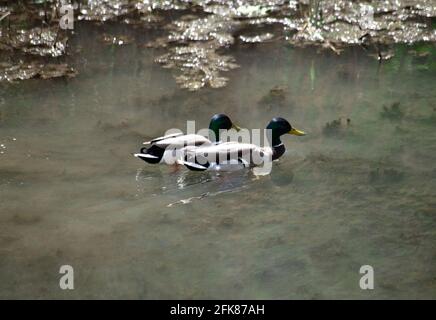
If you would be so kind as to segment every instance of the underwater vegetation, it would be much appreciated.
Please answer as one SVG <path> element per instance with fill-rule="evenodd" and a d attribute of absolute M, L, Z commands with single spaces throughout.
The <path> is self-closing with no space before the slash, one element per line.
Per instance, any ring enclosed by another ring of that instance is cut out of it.
<path fill-rule="evenodd" d="M 393 168 L 387 168 L 381 169 L 378 167 L 374 170 L 370 171 L 369 176 L 369 182 L 372 183 L 389 182 L 394 183 L 399 182 L 404 179 L 405 175 L 404 172 L 402 172 Z"/>
<path fill-rule="evenodd" d="M 323 134 L 326 136 L 337 136 L 344 135 L 347 131 L 349 128 L 351 124 L 351 119 L 349 118 L 346 119 L 340 118 L 326 123 L 323 129 Z"/>
<path fill-rule="evenodd" d="M 159 30 L 159 34 L 143 46 L 162 49 L 166 52 L 156 57 L 156 62 L 167 68 L 173 69 L 176 82 L 183 88 L 194 91 L 204 87 L 220 88 L 226 85 L 228 80 L 224 73 L 239 66 L 229 49 L 239 46 L 249 46 L 276 41 L 280 41 L 296 46 L 314 45 L 340 54 L 347 46 L 361 46 L 379 61 L 391 59 L 394 55 L 391 46 L 398 43 L 411 44 L 419 42 L 427 43 L 436 41 L 436 5 L 435 1 L 415 0 L 360 1 L 342 0 L 286 0 L 254 1 L 200 0 L 194 1 L 174 0 L 170 1 L 156 0 L 83 0 L 71 2 L 75 9 L 75 23 L 88 22 L 99 26 L 110 23 L 118 23 L 146 32 L 150 29 Z M 68 54 L 68 40 L 74 36 L 74 31 L 59 28 L 61 1 L 50 0 L 18 1 L 2 1 L 0 3 L 0 62 L 7 65 L 0 69 L 0 80 L 10 81 L 35 77 L 65 76 L 70 77 L 76 74 L 73 70 L 59 65 L 57 72 L 47 74 L 37 65 L 38 57 L 46 57 L 45 62 L 53 64 L 59 62 L 54 59 Z M 107 45 L 122 45 L 137 42 L 128 35 L 115 36 L 107 34 L 100 40 Z M 420 52 L 416 60 L 427 59 L 428 54 Z"/>
<path fill-rule="evenodd" d="M 276 106 L 281 107 L 285 106 L 287 102 L 286 89 L 285 87 L 277 85 L 270 89 L 266 95 L 262 96 L 258 103 L 258 104 L 262 106 L 271 108 L 272 106 Z"/>
<path fill-rule="evenodd" d="M 399 120 L 403 118 L 404 117 L 404 113 L 400 108 L 400 102 L 395 102 L 388 106 L 384 105 L 381 114 L 382 118 L 386 118 L 392 120 Z"/>

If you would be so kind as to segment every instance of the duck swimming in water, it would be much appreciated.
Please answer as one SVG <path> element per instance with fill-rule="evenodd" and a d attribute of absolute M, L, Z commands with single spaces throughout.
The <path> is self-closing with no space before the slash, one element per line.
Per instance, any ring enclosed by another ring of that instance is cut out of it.
<path fill-rule="evenodd" d="M 140 153 L 133 154 L 134 156 L 148 163 L 153 164 L 162 163 L 173 164 L 179 162 L 177 151 L 189 146 L 193 147 L 204 146 L 210 146 L 220 144 L 220 130 L 227 130 L 234 129 L 238 131 L 241 129 L 237 125 L 233 124 L 229 117 L 224 114 L 216 114 L 210 119 L 209 130 L 213 131 L 214 137 L 213 141 L 199 134 L 190 134 L 184 135 L 181 133 L 172 134 L 156 138 L 143 144 L 148 146 L 140 149 Z"/>
<path fill-rule="evenodd" d="M 201 171 L 208 170 L 231 170 L 249 167 L 261 166 L 266 159 L 275 160 L 282 156 L 285 151 L 285 147 L 280 138 L 283 134 L 290 134 L 300 136 L 306 135 L 303 131 L 293 128 L 288 121 L 277 116 L 270 121 L 266 128 L 271 130 L 271 134 L 268 138 L 270 147 L 260 147 L 254 144 L 233 142 L 228 142 L 214 145 L 202 146 L 194 148 L 187 148 L 186 156 L 183 162 L 184 165 L 191 170 Z"/>

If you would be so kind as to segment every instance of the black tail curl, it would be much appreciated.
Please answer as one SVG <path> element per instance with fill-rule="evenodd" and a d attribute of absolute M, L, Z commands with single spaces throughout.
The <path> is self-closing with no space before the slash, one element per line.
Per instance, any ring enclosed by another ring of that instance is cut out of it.
<path fill-rule="evenodd" d="M 152 145 L 152 146 L 148 148 L 144 147 L 140 149 L 140 154 L 150 155 L 154 157 L 150 157 L 142 156 L 138 153 L 137 157 L 148 163 L 152 164 L 156 164 L 160 162 L 163 156 L 164 155 L 165 149 L 159 147 L 155 145 Z"/>

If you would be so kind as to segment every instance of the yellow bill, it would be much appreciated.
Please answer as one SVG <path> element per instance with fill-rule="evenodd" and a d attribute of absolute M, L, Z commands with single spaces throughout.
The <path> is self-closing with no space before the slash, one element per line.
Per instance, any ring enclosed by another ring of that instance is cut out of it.
<path fill-rule="evenodd" d="M 234 124 L 232 124 L 232 128 L 239 132 L 241 129 L 238 125 Z"/>
<path fill-rule="evenodd" d="M 291 128 L 293 129 L 289 131 L 288 134 L 294 134 L 292 135 L 303 136 L 307 134 L 303 131 L 293 128 Z"/>

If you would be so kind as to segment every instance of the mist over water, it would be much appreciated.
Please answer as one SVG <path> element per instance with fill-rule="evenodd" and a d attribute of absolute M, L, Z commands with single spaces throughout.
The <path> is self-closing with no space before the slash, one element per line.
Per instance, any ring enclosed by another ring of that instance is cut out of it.
<path fill-rule="evenodd" d="M 436 120 L 436 74 L 430 65 L 435 58 L 435 45 L 426 45 L 427 55 L 415 55 L 412 46 L 396 45 L 394 58 L 381 64 L 358 47 L 345 49 L 341 56 L 314 48 L 294 48 L 286 44 L 236 45 L 228 50 L 242 67 L 225 73 L 229 80 L 226 87 L 192 92 L 178 88 L 171 71 L 160 67 L 153 61 L 162 51 L 133 45 L 103 47 L 93 39 L 107 28 L 128 32 L 121 27 L 81 24 L 70 45 L 82 53 L 65 58 L 80 72 L 74 79 L 30 80 L 19 83 L 0 83 L 0 298 L 136 298 L 157 299 L 186 298 L 278 299 L 379 298 L 436 298 L 436 136 L 434 131 Z M 281 116 L 309 134 L 304 137 L 283 137 L 288 152 L 273 165 L 271 175 L 257 178 L 249 171 L 226 173 L 201 173 L 147 164 L 132 156 L 146 140 L 161 135 L 169 128 L 186 129 L 186 120 L 195 120 L 198 129 L 208 126 L 210 117 L 216 113 L 226 113 L 242 127 L 263 129 L 272 117 Z M 75 272 L 75 290 L 59 290 L 59 266 L 71 264 Z M 359 289 L 359 267 L 370 264 L 375 269 L 375 290 Z"/>

